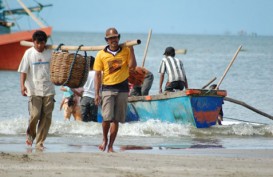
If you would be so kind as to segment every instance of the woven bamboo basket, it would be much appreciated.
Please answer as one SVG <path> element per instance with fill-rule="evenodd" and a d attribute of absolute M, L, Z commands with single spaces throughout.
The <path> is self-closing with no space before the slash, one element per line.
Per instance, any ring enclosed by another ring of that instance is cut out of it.
<path fill-rule="evenodd" d="M 60 47 L 58 47 L 58 49 L 52 53 L 52 56 L 50 66 L 50 74 L 51 82 L 58 86 L 60 85 L 67 86 L 71 88 L 75 88 L 82 87 L 85 83 L 86 82 L 89 70 L 90 61 L 86 55 L 86 51 L 84 56 L 78 54 L 78 50 L 80 49 L 81 45 L 75 53 L 64 52 L 58 51 Z"/>

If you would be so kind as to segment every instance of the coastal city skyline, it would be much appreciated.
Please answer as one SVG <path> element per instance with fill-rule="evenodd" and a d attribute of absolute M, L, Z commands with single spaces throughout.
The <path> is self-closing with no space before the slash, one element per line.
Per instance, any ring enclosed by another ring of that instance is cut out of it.
<path fill-rule="evenodd" d="M 149 29 L 153 29 L 153 33 L 174 34 L 207 34 L 230 35 L 250 35 L 254 36 L 259 35 L 273 36 L 273 13 L 272 9 L 273 5 L 273 1 L 259 0 L 207 0 L 203 1 L 197 0 L 172 0 L 168 1 L 164 0 L 144 0 L 132 1 L 118 0 L 114 1 L 110 0 L 106 0 L 102 2 L 98 1 L 82 0 L 78 3 L 72 0 L 40 0 L 36 2 L 43 4 L 51 4 L 54 6 L 45 8 L 38 14 L 46 24 L 52 26 L 54 31 L 85 32 L 104 32 L 106 28 L 114 26 L 124 33 L 147 33 Z M 30 18 L 22 18 L 17 21 L 22 28 L 32 27 L 36 25 Z M 10 7 L 20 8 L 17 0 L 9 0 L 2 3 L 8 2 Z M 23 1 L 28 7 L 36 5 L 35 1 Z"/>

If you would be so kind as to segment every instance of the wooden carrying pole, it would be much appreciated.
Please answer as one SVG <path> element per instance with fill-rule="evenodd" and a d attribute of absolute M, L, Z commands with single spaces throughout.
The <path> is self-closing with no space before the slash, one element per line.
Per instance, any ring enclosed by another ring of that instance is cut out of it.
<path fill-rule="evenodd" d="M 242 47 L 242 45 L 240 45 L 235 54 L 228 66 L 225 71 L 223 75 L 217 85 L 215 89 L 216 91 L 218 89 L 224 78 L 232 65 L 236 58 L 238 54 Z"/>
<path fill-rule="evenodd" d="M 186 54 L 187 53 L 187 49 L 175 49 L 175 54 Z"/>
<path fill-rule="evenodd" d="M 101 50 L 105 48 L 105 46 L 82 46 L 80 49 L 80 51 L 97 51 Z M 122 46 L 131 46 L 141 44 L 141 40 L 137 39 L 139 40 L 134 40 L 130 41 L 120 44 Z M 60 50 L 74 51 L 78 50 L 78 46 L 68 46 L 62 45 L 64 46 L 61 46 Z M 31 47 L 34 46 L 33 42 L 25 41 L 20 41 L 20 44 L 23 46 Z M 49 49 L 57 49 L 58 45 L 47 45 L 45 46 Z"/>
<path fill-rule="evenodd" d="M 146 45 L 144 52 L 144 55 L 142 63 L 142 67 L 144 67 L 145 62 L 147 54 L 149 44 L 152 32 L 152 29 L 149 30 L 151 31 L 149 31 L 147 40 Z"/>
<path fill-rule="evenodd" d="M 255 112 L 268 118 L 272 120 L 273 120 L 273 116 L 272 116 L 261 111 L 249 105 L 244 102 L 231 98 L 227 97 L 224 97 L 224 100 L 227 101 L 238 104 L 247 108 Z"/>
<path fill-rule="evenodd" d="M 23 8 L 30 17 L 42 28 L 46 27 L 46 25 L 45 25 L 33 14 L 21 0 L 17 0 L 18 2 Z"/>

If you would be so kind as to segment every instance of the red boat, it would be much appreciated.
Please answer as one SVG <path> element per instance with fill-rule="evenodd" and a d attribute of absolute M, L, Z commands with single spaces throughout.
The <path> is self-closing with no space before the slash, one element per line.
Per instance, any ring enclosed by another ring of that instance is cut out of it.
<path fill-rule="evenodd" d="M 34 30 L 17 32 L 8 34 L 0 35 L 0 54 L 1 52 L 0 59 L 0 70 L 17 70 L 23 55 L 25 51 L 28 47 L 25 47 L 20 45 L 20 41 L 24 40 L 29 41 L 33 40 L 32 39 L 32 35 L 37 29 Z M 52 32 L 52 28 L 51 27 L 47 27 L 45 28 L 41 28 L 39 29 L 45 31 L 48 36 L 50 36 Z"/>
<path fill-rule="evenodd" d="M 20 45 L 20 41 L 24 40 L 27 41 L 31 41 L 33 33 L 37 30 L 43 30 L 49 36 L 51 36 L 52 31 L 52 27 L 46 27 L 35 29 L 15 32 L 11 32 L 11 28 L 13 25 L 13 23 L 7 21 L 6 16 L 15 14 L 18 15 L 24 15 L 28 13 L 23 9 L 3 10 L 5 8 L 1 6 L 1 4 L 2 0 L 0 0 L 0 10 L 2 10 L 0 13 L 0 70 L 17 70 L 19 66 L 21 60 L 25 51 L 28 47 L 25 47 Z M 50 5 L 44 5 L 38 4 L 40 5 L 36 7 L 32 7 L 28 8 L 29 10 L 33 12 L 34 11 L 38 12 L 42 10 L 42 8 L 48 6 L 52 6 Z"/>

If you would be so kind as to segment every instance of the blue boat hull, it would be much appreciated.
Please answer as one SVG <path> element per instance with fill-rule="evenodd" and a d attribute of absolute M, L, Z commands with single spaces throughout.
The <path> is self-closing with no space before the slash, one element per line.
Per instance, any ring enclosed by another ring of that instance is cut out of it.
<path fill-rule="evenodd" d="M 128 106 L 127 111 L 126 122 L 137 121 L 146 121 L 150 119 L 156 119 L 165 122 L 175 123 L 188 124 L 192 125 L 198 128 L 206 128 L 216 124 L 217 117 L 222 106 L 224 95 L 219 95 L 217 91 L 209 92 L 205 90 L 199 90 L 201 91 L 195 89 L 194 92 L 187 94 L 187 92 L 183 91 L 175 93 L 169 93 L 166 95 L 162 95 L 146 96 L 129 98 Z M 101 121 L 101 115 L 98 121 Z M 227 93 L 222 91 L 225 95 Z"/>

